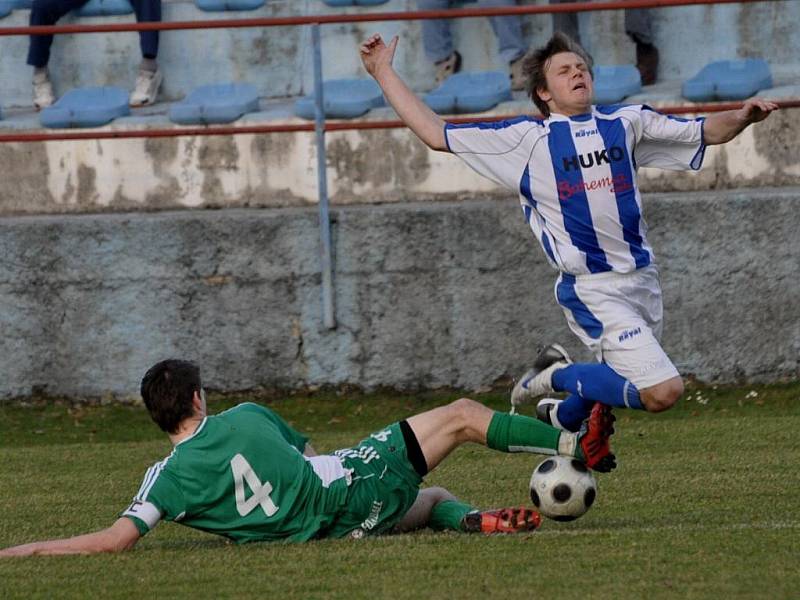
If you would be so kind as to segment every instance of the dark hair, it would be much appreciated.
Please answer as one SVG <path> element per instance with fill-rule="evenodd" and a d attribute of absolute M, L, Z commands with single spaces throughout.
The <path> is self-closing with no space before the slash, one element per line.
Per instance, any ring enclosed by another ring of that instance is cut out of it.
<path fill-rule="evenodd" d="M 176 433 L 181 421 L 192 416 L 194 410 L 192 401 L 195 392 L 200 393 L 202 387 L 199 367 L 189 361 L 174 359 L 169 359 L 160 362 L 151 367 L 144 376 L 141 383 L 140 392 L 149 413 L 154 422 L 164 431 L 168 433 Z"/>
<path fill-rule="evenodd" d="M 593 59 L 583 47 L 562 32 L 555 32 L 545 46 L 534 50 L 524 58 L 522 67 L 526 80 L 526 90 L 529 96 L 544 117 L 550 117 L 550 110 L 545 101 L 538 96 L 537 89 L 547 89 L 546 72 L 551 58 L 556 54 L 566 52 L 571 52 L 581 57 L 588 65 L 590 77 L 593 64 Z"/>

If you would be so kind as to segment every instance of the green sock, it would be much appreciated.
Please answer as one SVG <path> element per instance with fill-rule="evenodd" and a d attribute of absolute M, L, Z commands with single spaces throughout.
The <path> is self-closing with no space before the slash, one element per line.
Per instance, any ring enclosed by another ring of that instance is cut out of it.
<path fill-rule="evenodd" d="M 437 503 L 432 510 L 428 526 L 436 531 L 449 530 L 463 531 L 463 518 L 469 513 L 473 512 L 477 509 L 463 502 L 452 500 L 448 500 Z"/>
<path fill-rule="evenodd" d="M 526 452 L 542 454 L 556 454 L 560 453 L 559 441 L 562 433 L 557 429 L 538 420 L 527 416 L 495 412 L 487 432 L 487 447 L 505 452 Z M 572 441 L 569 437 L 561 441 L 563 447 L 565 442 Z M 574 437 L 574 433 L 569 435 Z"/>

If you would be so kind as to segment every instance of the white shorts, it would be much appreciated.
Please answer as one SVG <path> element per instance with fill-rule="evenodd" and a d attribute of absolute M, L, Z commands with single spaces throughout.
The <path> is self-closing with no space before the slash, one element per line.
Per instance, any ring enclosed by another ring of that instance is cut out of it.
<path fill-rule="evenodd" d="M 663 310 L 660 284 L 656 267 L 651 265 L 628 274 L 608 273 L 574 276 L 563 272 L 555 284 L 555 292 L 558 303 L 562 306 L 570 328 L 599 360 L 636 385 L 641 390 L 680 375 L 660 344 L 662 329 Z"/>

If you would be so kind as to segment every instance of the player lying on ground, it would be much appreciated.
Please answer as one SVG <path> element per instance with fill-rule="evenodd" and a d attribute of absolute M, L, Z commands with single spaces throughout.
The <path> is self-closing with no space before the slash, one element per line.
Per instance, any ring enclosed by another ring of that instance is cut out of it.
<path fill-rule="evenodd" d="M 643 105 L 593 106 L 592 60 L 582 47 L 558 32 L 547 44 L 526 57 L 523 69 L 528 80 L 526 91 L 545 119 L 523 116 L 509 121 L 458 125 L 446 123 L 413 94 L 391 66 L 399 38 L 386 45 L 379 35 L 373 35 L 359 48 L 365 68 L 374 77 L 398 115 L 420 139 L 432 149 L 452 152 L 476 171 L 518 193 L 525 217 L 551 265 L 561 272 L 554 290 L 572 331 L 593 351 L 600 364 L 573 364 L 560 346 L 547 347 L 511 393 L 513 407 L 554 391 L 569 392 L 565 401 L 543 399 L 537 408 L 539 419 L 569 431 L 576 431 L 596 402 L 657 412 L 671 408 L 683 393 L 682 378 L 660 345 L 663 300 L 653 252 L 647 241 L 636 171 L 640 166 L 675 170 L 700 169 L 706 145 L 726 143 L 751 124 L 765 119 L 778 105 L 758 99 L 747 100 L 740 109 L 691 120 L 665 116 Z"/>
<path fill-rule="evenodd" d="M 154 365 L 142 380 L 141 393 L 151 417 L 169 437 L 175 448 L 167 457 L 149 469 L 134 500 L 113 525 L 101 531 L 65 539 L 29 543 L 0 551 L 0 557 L 45 554 L 111 552 L 130 548 L 162 519 L 223 536 L 237 542 L 353 537 L 389 532 L 406 532 L 425 527 L 468 532 L 505 533 L 535 530 L 541 517 L 533 510 L 521 508 L 479 512 L 441 488 L 418 489 L 424 477 L 460 444 L 474 442 L 505 452 L 526 452 L 575 456 L 597 471 L 609 471 L 616 465 L 608 443 L 613 430 L 613 414 L 599 403 L 579 433 L 564 432 L 529 417 L 499 413 L 466 398 L 411 417 L 372 434 L 356 446 L 317 457 L 306 437 L 295 431 L 272 410 L 247 402 L 214 416 L 207 416 L 199 368 L 187 361 L 167 360 Z"/>

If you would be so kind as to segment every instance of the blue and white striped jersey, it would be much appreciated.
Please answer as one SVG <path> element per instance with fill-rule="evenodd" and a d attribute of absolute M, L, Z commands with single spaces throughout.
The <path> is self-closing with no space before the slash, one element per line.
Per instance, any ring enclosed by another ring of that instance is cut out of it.
<path fill-rule="evenodd" d="M 663 115 L 644 105 L 594 106 L 590 114 L 568 117 L 554 113 L 544 121 L 525 116 L 507 121 L 445 126 L 445 135 L 449 150 L 479 173 L 517 192 L 527 221 L 554 267 L 574 275 L 605 272 L 627 273 L 654 263 L 654 255 L 646 239 L 646 229 L 635 171 L 640 167 L 655 167 L 673 170 L 699 170 L 704 156 L 703 119 L 687 120 Z"/>

